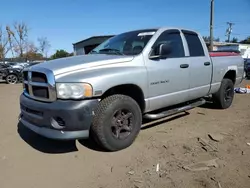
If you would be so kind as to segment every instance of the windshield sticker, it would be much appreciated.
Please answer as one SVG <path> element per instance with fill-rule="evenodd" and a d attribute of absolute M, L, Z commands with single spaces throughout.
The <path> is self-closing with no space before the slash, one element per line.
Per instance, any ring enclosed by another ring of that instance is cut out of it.
<path fill-rule="evenodd" d="M 143 36 L 150 35 L 154 35 L 156 33 L 154 32 L 142 32 L 144 33 L 139 33 L 138 36 Z"/>

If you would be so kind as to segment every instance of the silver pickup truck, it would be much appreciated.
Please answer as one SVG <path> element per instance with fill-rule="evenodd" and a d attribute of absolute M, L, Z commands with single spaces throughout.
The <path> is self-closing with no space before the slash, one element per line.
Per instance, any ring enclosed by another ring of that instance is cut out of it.
<path fill-rule="evenodd" d="M 21 113 L 19 118 L 22 124 L 36 133 L 49 138 L 63 140 L 92 138 L 105 149 L 109 151 L 115 151 L 123 149 L 131 145 L 136 138 L 141 128 L 143 118 L 152 119 L 157 119 L 169 116 L 204 104 L 209 96 L 219 108 L 225 109 L 231 106 L 234 96 L 234 86 L 242 83 L 244 71 L 244 62 L 239 53 L 227 52 L 209 52 L 201 35 L 194 31 L 178 28 L 157 28 L 132 31 L 116 35 L 98 46 L 87 55 L 69 57 L 53 60 L 30 67 L 23 71 L 23 81 L 24 90 L 20 97 L 20 103 Z"/>

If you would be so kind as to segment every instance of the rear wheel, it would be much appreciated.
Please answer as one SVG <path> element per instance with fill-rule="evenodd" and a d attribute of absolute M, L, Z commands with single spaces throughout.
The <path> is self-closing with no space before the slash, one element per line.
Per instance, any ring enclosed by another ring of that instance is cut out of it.
<path fill-rule="evenodd" d="M 11 74 L 7 76 L 6 79 L 6 83 L 9 84 L 16 84 L 18 82 L 18 78 L 15 74 Z"/>
<path fill-rule="evenodd" d="M 221 109 L 226 109 L 230 107 L 233 101 L 234 97 L 234 84 L 232 80 L 230 79 L 224 78 L 222 81 L 219 91 L 215 94 L 214 94 L 213 98 L 216 106 L 217 106 Z"/>
<path fill-rule="evenodd" d="M 131 97 L 123 95 L 112 95 L 102 100 L 99 105 L 96 111 L 95 116 L 93 122 L 92 130 L 99 144 L 105 149 L 109 151 L 115 151 L 123 149 L 129 146 L 133 143 L 137 136 L 140 130 L 142 122 L 142 116 L 140 108 L 136 101 L 134 101 Z"/>

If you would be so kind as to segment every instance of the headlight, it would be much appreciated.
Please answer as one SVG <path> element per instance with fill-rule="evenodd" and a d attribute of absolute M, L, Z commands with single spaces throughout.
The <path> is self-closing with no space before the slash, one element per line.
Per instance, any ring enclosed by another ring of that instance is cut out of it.
<path fill-rule="evenodd" d="M 84 83 L 56 83 L 57 97 L 63 99 L 78 99 L 83 98 L 92 97 L 92 86 L 90 84 Z"/>

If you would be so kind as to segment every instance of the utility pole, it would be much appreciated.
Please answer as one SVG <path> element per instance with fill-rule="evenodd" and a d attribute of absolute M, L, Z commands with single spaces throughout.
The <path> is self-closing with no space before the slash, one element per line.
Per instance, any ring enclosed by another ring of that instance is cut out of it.
<path fill-rule="evenodd" d="M 235 24 L 231 22 L 227 22 L 228 26 L 228 28 L 226 32 L 226 36 L 228 37 L 227 41 L 228 39 L 228 42 L 230 42 L 230 38 L 232 31 L 232 26 Z"/>
<path fill-rule="evenodd" d="M 214 0 L 211 0 L 210 11 L 210 51 L 213 51 L 213 42 L 214 38 L 213 33 L 214 17 Z"/>

